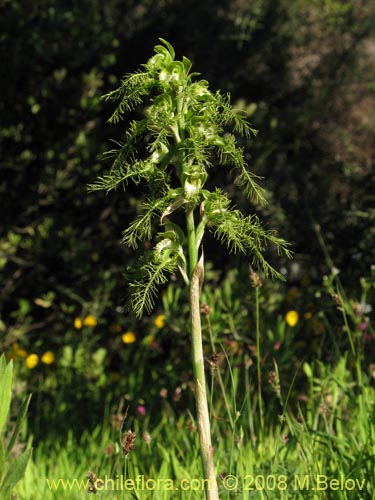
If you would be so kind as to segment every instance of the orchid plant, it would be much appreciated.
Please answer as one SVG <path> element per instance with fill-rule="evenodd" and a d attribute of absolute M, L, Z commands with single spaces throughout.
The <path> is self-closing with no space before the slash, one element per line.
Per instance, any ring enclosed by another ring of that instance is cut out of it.
<path fill-rule="evenodd" d="M 237 173 L 235 181 L 251 202 L 265 203 L 264 191 L 257 183 L 257 176 L 250 172 L 244 159 L 243 148 L 239 146 L 236 137 L 248 138 L 255 133 L 243 115 L 232 107 L 229 95 L 211 91 L 208 82 L 197 78 L 199 74 L 191 72 L 192 62 L 184 56 L 181 61 L 175 59 L 174 49 L 167 41 L 160 39 L 161 44 L 154 47 L 155 54 L 138 71 L 125 76 L 119 88 L 103 96 L 107 101 L 117 101 L 117 107 L 108 122 L 117 124 L 126 114 L 143 104 L 143 119 L 129 121 L 124 141 L 107 153 L 114 159 L 110 171 L 89 186 L 90 190 L 104 190 L 108 192 L 119 187 L 126 189 L 129 181 L 139 186 L 143 194 L 142 211 L 123 233 L 123 242 L 134 249 L 144 240 L 154 240 L 154 246 L 141 257 L 137 269 L 131 272 L 130 289 L 130 306 L 138 318 L 145 312 L 150 313 L 155 304 L 158 287 L 166 283 L 170 275 L 179 272 L 189 290 L 191 343 L 197 416 L 203 471 L 206 482 L 206 496 L 208 500 L 219 499 L 214 464 L 206 390 L 200 311 L 200 293 L 204 278 L 204 262 L 203 243 L 205 234 L 208 230 L 231 251 L 244 253 L 250 260 L 253 266 L 274 277 L 282 277 L 265 259 L 264 252 L 269 243 L 275 245 L 280 252 L 289 256 L 288 244 L 271 231 L 264 229 L 256 215 L 245 215 L 233 205 L 227 194 L 219 187 L 209 191 L 205 186 L 211 170 L 230 167 Z M 184 213 L 183 224 L 174 216 L 177 211 Z"/>

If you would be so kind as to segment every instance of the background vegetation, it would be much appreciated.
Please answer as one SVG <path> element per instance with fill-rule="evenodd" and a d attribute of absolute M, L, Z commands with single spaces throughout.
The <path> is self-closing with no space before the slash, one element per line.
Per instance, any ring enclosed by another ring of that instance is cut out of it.
<path fill-rule="evenodd" d="M 3 0 L 0 5 L 0 56 L 4 73 L 0 83 L 1 198 L 2 218 L 0 237 L 0 351 L 14 359 L 16 396 L 19 400 L 32 391 L 27 434 L 47 449 L 59 437 L 89 432 L 128 410 L 130 422 L 147 417 L 150 427 L 163 419 L 176 421 L 192 407 L 188 335 L 183 314 L 187 303 L 177 284 L 165 289 L 154 316 L 138 321 L 123 308 L 126 289 L 122 271 L 138 256 L 120 243 L 123 230 L 138 211 L 138 192 L 88 195 L 86 186 L 109 167 L 102 155 L 124 133 L 123 125 L 110 127 L 106 122 L 113 110 L 99 96 L 117 87 L 122 77 L 150 56 L 159 36 L 171 41 L 179 58 L 186 54 L 212 87 L 230 93 L 236 106 L 245 110 L 258 135 L 245 145 L 247 162 L 256 174 L 263 176 L 269 204 L 250 208 L 242 197 L 235 200 L 244 212 L 255 210 L 291 244 L 295 255 L 290 263 L 270 255 L 273 264 L 287 276 L 286 284 L 264 282 L 260 291 L 258 313 L 246 263 L 237 258 L 223 259 L 213 241 L 207 241 L 206 255 L 210 260 L 205 297 L 210 308 L 206 328 L 213 331 L 217 350 L 224 346 L 230 363 L 222 366 L 224 384 L 232 384 L 227 366 L 246 368 L 249 377 L 239 376 L 239 393 L 261 388 L 271 425 L 281 407 L 270 372 L 284 380 L 287 391 L 299 365 L 321 362 L 319 374 L 323 378 L 345 358 L 340 378 L 373 387 L 375 340 L 373 326 L 374 289 L 375 181 L 375 7 L 370 0 L 324 0 L 180 1 L 80 0 L 76 2 Z M 305 367 L 294 381 L 289 403 L 297 405 L 307 397 L 312 427 L 315 402 Z M 256 402 L 243 413 L 250 442 L 257 442 L 259 425 L 266 425 Z M 256 372 L 256 314 L 260 315 L 262 381 Z M 219 390 L 216 417 L 232 420 L 236 413 L 223 417 L 227 407 Z M 223 188 L 232 193 L 228 178 L 221 178 Z M 364 407 L 360 409 L 364 422 L 368 416 Z M 207 336 L 207 357 L 212 352 Z M 289 310 L 299 314 L 284 317 Z M 351 403 L 357 407 L 356 392 Z"/>

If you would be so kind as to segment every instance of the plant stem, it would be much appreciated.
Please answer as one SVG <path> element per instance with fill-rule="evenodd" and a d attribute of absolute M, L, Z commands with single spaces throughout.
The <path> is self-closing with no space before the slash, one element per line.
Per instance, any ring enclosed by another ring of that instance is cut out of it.
<path fill-rule="evenodd" d="M 231 414 L 231 409 L 228 400 L 222 376 L 221 375 L 220 368 L 219 366 L 215 372 L 217 376 L 224 401 L 224 403 L 227 413 L 231 428 L 232 432 L 234 432 L 234 422 L 233 418 Z M 212 352 L 215 352 L 215 343 L 213 338 L 213 334 L 212 327 L 209 317 L 207 316 L 207 322 L 211 345 Z M 230 368 L 229 360 L 226 355 L 226 361 Z M 222 346 L 221 345 L 222 353 L 226 354 Z M 214 374 L 212 378 L 214 380 Z"/>
<path fill-rule="evenodd" d="M 256 339 L 257 361 L 257 368 L 258 390 L 258 403 L 259 407 L 260 427 L 260 431 L 263 436 L 264 420 L 263 410 L 262 391 L 261 368 L 260 340 L 260 336 L 259 313 L 259 287 L 255 285 L 255 309 L 256 331 Z"/>
<path fill-rule="evenodd" d="M 205 480 L 206 500 L 219 500 L 213 457 L 213 450 L 211 442 L 211 433 L 207 398 L 202 339 L 202 334 L 200 310 L 200 292 L 204 274 L 203 253 L 198 263 L 198 251 L 196 244 L 194 218 L 194 209 L 189 207 L 187 211 L 187 227 L 189 254 L 190 278 L 190 293 L 189 297 L 190 303 L 191 336 L 195 397 L 197 418 L 203 474 Z"/>
<path fill-rule="evenodd" d="M 194 207 L 189 206 L 187 210 L 187 233 L 188 241 L 189 263 L 189 274 L 191 279 L 194 272 L 198 262 L 198 250 L 196 244 L 195 224 L 194 217 Z"/>

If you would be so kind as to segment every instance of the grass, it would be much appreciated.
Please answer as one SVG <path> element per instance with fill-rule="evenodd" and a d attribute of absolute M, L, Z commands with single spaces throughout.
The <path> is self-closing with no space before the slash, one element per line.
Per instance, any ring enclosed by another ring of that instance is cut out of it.
<path fill-rule="evenodd" d="M 290 328 L 280 315 L 267 320 L 262 305 L 269 304 L 267 287 L 252 290 L 253 301 L 257 306 L 249 324 L 249 313 L 243 306 L 247 300 L 242 291 L 243 281 L 236 275 L 225 281 L 222 288 L 206 288 L 203 299 L 214 306 L 203 318 L 207 360 L 208 392 L 215 462 L 221 500 L 290 500 L 375 500 L 375 447 L 374 334 L 366 314 L 359 315 L 360 306 L 368 311 L 370 285 L 364 283 L 360 302 L 347 298 L 334 272 L 324 280 L 324 286 L 318 293 L 331 297 L 338 291 L 333 310 L 327 305 L 308 320 L 300 320 L 296 328 Z M 61 429 L 56 424 L 56 415 L 42 438 L 33 444 L 34 452 L 23 479 L 17 486 L 14 498 L 18 500 L 50 499 L 71 500 L 87 498 L 89 488 L 97 499 L 120 500 L 202 500 L 204 495 L 197 424 L 189 410 L 192 406 L 191 381 L 181 382 L 183 357 L 173 348 L 168 364 L 178 363 L 178 367 L 164 373 L 151 363 L 144 365 L 140 356 L 133 360 L 133 370 L 127 369 L 127 391 L 136 395 L 141 391 L 148 414 L 137 412 L 135 398 L 127 410 L 129 394 L 125 396 L 114 411 L 110 393 L 100 409 L 106 415 L 92 431 L 85 430 L 80 434 L 60 415 Z M 170 307 L 178 302 L 169 296 L 166 316 L 178 318 L 178 314 Z M 124 441 L 124 433 L 131 430 L 136 434 L 134 448 Z M 177 402 L 172 396 L 177 383 L 184 388 Z M 167 399 L 158 389 L 166 384 L 170 381 Z M 176 320 L 176 339 L 184 332 Z M 251 341 L 246 338 L 251 324 L 254 335 Z M 34 423 L 47 420 L 34 415 Z M 359 326 L 367 324 L 366 337 Z M 33 427 L 31 421 L 27 433 L 31 435 Z M 144 387 L 150 393 L 148 402 Z M 105 482 L 95 482 L 96 477 Z"/>
<path fill-rule="evenodd" d="M 240 402 L 232 427 L 229 421 L 213 418 L 213 438 L 215 449 L 216 470 L 219 476 L 220 499 L 319 499 L 326 498 L 342 500 L 375 498 L 375 394 L 367 379 L 360 390 L 347 367 L 348 359 L 344 355 L 333 368 L 318 361 L 302 368 L 308 381 L 309 395 L 307 400 L 288 404 L 288 391 L 280 390 L 279 413 L 268 414 L 266 405 L 262 437 L 254 441 L 248 423 L 259 418 L 247 412 L 253 410 L 251 395 L 237 392 L 242 368 L 233 368 L 229 378 L 231 389 L 227 391 L 234 407 L 234 397 Z M 86 491 L 90 484 L 86 476 L 90 470 L 105 482 L 102 492 L 98 487 L 95 498 L 116 500 L 136 498 L 140 500 L 203 499 L 198 436 L 195 423 L 188 412 L 178 417 L 173 413 L 163 416 L 158 423 L 151 422 L 149 418 L 133 419 L 131 427 L 136 434 L 135 448 L 125 457 L 121 449 L 121 430 L 114 430 L 107 420 L 90 433 L 86 432 L 76 441 L 71 432 L 64 442 L 47 434 L 46 440 L 37 447 L 24 479 L 17 487 L 17 499 L 86 499 Z M 277 395 L 279 380 L 276 372 L 272 383 Z M 127 417 L 121 429 L 129 429 Z M 127 479 L 128 490 L 121 489 Z M 212 413 L 221 412 L 217 406 Z"/>

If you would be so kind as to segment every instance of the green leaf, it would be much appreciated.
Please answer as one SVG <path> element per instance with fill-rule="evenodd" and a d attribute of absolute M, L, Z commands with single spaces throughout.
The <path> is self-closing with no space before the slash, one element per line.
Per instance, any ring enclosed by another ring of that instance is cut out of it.
<path fill-rule="evenodd" d="M 6 361 L 5 356 L 3 353 L 0 358 L 0 381 L 2 377 L 7 365 Z"/>
<path fill-rule="evenodd" d="M 0 435 L 3 430 L 5 426 L 7 419 L 10 406 L 11 398 L 11 390 L 13 370 L 13 364 L 12 360 L 6 365 L 5 357 L 3 354 L 0 359 Z"/>
<path fill-rule="evenodd" d="M 170 453 L 162 446 L 160 442 L 157 442 L 157 447 L 160 455 L 164 462 L 170 463 Z"/>
<path fill-rule="evenodd" d="M 6 454 L 4 445 L 2 439 L 0 439 L 0 486 L 5 472 L 6 457 Z M 0 489 L 1 491 L 1 487 Z"/>
<path fill-rule="evenodd" d="M 0 492 L 7 491 L 11 491 L 19 481 L 23 478 L 25 470 L 32 453 L 32 448 L 29 448 L 16 458 L 12 462 L 5 476 L 0 488 Z"/>
<path fill-rule="evenodd" d="M 171 461 L 174 474 L 177 479 L 191 479 L 191 473 L 186 468 L 181 465 L 176 456 L 173 450 L 170 454 L 171 456 Z"/>
<path fill-rule="evenodd" d="M 89 191 L 104 190 L 108 192 L 117 189 L 119 185 L 125 186 L 131 179 L 135 184 L 139 184 L 142 179 L 150 180 L 154 171 L 154 166 L 151 162 L 143 161 L 137 161 L 131 164 L 128 163 L 124 164 L 116 164 L 114 165 L 110 174 L 99 177 L 95 183 L 88 186 Z"/>
<path fill-rule="evenodd" d="M 163 38 L 159 37 L 159 40 L 166 46 L 171 57 L 171 59 L 174 59 L 175 57 L 175 52 L 171 44 Z M 158 49 L 162 46 L 156 46 L 154 50 L 156 51 L 154 52 L 158 52 Z M 165 50 L 163 46 L 162 48 L 164 50 Z"/>
<path fill-rule="evenodd" d="M 245 216 L 238 210 L 230 206 L 230 201 L 221 190 L 217 190 L 213 193 L 205 193 L 204 217 L 211 227 L 214 232 L 215 237 L 222 243 L 226 244 L 229 251 L 240 252 L 252 259 L 253 264 L 263 270 L 265 274 L 284 279 L 264 258 L 263 253 L 269 244 L 273 244 L 277 247 L 278 251 L 290 258 L 290 253 L 287 242 L 277 237 L 271 232 L 263 229 L 257 216 Z"/>
<path fill-rule="evenodd" d="M 9 455 L 15 443 L 19 433 L 21 425 L 26 415 L 31 398 L 31 394 L 25 398 L 21 407 L 18 413 L 16 424 L 10 440 L 7 447 L 7 454 Z"/>
<path fill-rule="evenodd" d="M 133 110 L 138 104 L 142 103 L 144 95 L 147 95 L 150 85 L 152 85 L 152 81 L 148 72 L 139 71 L 128 75 L 123 79 L 120 87 L 117 89 L 104 95 L 101 99 L 108 100 L 119 100 L 120 103 L 108 121 L 111 123 L 118 123 L 125 112 Z"/>
<path fill-rule="evenodd" d="M 192 65 L 191 60 L 186 57 L 184 55 L 182 60 L 185 70 L 186 74 L 188 74 L 190 70 Z"/>
<path fill-rule="evenodd" d="M 173 251 L 173 242 L 171 242 L 171 246 L 162 250 L 160 241 L 149 258 L 141 260 L 141 264 L 139 271 L 141 275 L 141 279 L 132 280 L 129 287 L 130 291 L 130 305 L 135 314 L 138 318 L 142 317 L 144 310 L 149 313 L 153 310 L 159 285 L 165 284 L 168 280 L 167 273 L 172 274 L 178 267 L 178 254 Z"/>
<path fill-rule="evenodd" d="M 241 173 L 237 180 L 238 184 L 242 187 L 248 199 L 252 200 L 256 203 L 264 204 L 268 203 L 265 197 L 263 188 L 258 185 L 255 181 L 255 179 L 261 179 L 260 177 L 252 173 L 247 170 L 245 165 L 240 165 Z"/>
<path fill-rule="evenodd" d="M 169 195 L 158 199 L 150 198 L 142 205 L 142 212 L 130 225 L 123 233 L 123 237 L 122 242 L 127 245 L 135 249 L 138 247 L 138 242 L 151 239 L 152 233 L 152 220 L 157 214 L 161 215 L 165 210 L 170 200 Z"/>

